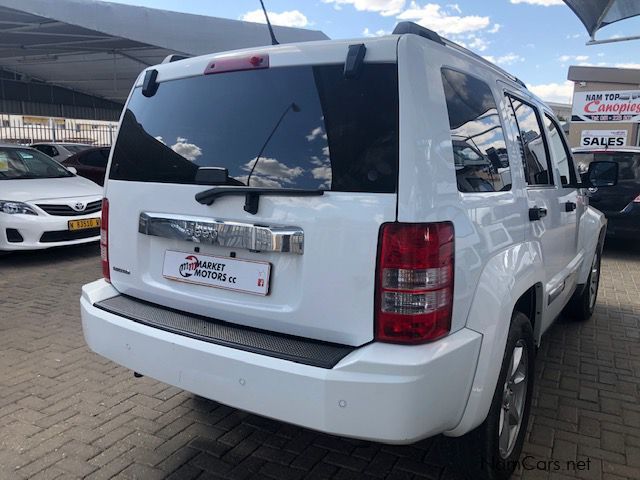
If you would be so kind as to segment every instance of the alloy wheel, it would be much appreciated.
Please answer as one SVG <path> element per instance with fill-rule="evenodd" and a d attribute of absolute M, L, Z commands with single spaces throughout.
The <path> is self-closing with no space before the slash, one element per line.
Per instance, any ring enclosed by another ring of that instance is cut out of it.
<path fill-rule="evenodd" d="M 600 273 L 600 269 L 599 254 L 596 254 L 591 268 L 590 280 L 589 289 L 589 308 L 591 311 L 594 307 L 596 302 L 599 283 Z"/>
<path fill-rule="evenodd" d="M 500 413 L 498 433 L 499 437 L 499 451 L 502 458 L 507 459 L 511 454 L 515 446 L 523 421 L 524 409 L 526 401 L 528 378 L 528 357 L 527 346 L 524 340 L 520 338 L 514 347 L 508 365 L 507 377 L 504 386 Z"/>

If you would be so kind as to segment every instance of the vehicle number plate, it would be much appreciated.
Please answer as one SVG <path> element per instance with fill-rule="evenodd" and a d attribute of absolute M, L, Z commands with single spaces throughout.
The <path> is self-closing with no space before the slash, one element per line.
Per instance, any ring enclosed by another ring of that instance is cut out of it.
<path fill-rule="evenodd" d="M 163 269 L 163 276 L 172 280 L 258 295 L 267 295 L 269 291 L 270 270 L 271 266 L 269 262 L 263 262 L 216 256 L 167 250 L 165 254 Z"/>
<path fill-rule="evenodd" d="M 101 223 L 101 218 L 90 218 L 88 219 L 76 220 L 72 220 L 68 221 L 68 230 L 71 231 L 100 227 Z"/>

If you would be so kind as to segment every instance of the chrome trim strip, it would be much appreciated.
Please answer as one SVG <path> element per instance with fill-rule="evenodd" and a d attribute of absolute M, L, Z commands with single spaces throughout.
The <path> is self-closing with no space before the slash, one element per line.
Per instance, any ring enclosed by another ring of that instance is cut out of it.
<path fill-rule="evenodd" d="M 566 280 L 563 280 L 561 283 L 548 292 L 548 305 L 550 305 L 553 301 L 557 299 L 562 292 L 564 291 L 566 283 Z"/>
<path fill-rule="evenodd" d="M 302 228 L 289 226 L 264 226 L 219 220 L 203 217 L 190 217 L 142 212 L 139 219 L 139 233 L 147 235 L 203 244 L 215 245 L 223 247 L 246 249 L 256 251 L 290 253 L 302 255 L 304 251 L 304 234 Z"/>

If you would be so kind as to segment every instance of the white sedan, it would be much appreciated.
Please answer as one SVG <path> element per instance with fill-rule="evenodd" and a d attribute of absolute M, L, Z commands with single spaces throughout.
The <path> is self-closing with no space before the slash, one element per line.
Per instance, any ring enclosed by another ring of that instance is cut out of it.
<path fill-rule="evenodd" d="M 102 188 L 89 180 L 74 174 L 73 170 L 69 170 L 37 150 L 27 147 L 0 145 L 0 251 L 43 249 L 51 247 L 92 242 L 98 241 L 100 236 L 100 222 L 102 199 Z"/>

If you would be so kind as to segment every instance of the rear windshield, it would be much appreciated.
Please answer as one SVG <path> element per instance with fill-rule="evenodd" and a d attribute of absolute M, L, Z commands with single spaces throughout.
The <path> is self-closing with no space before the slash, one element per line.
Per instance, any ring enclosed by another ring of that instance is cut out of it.
<path fill-rule="evenodd" d="M 222 167 L 228 170 L 229 184 L 261 187 L 317 189 L 338 191 L 392 193 L 396 191 L 398 164 L 398 101 L 397 68 L 395 64 L 365 64 L 358 78 L 344 79 L 343 65 L 285 67 L 199 76 L 161 83 L 155 95 L 148 99 L 136 88 L 128 105 L 114 150 L 109 179 L 170 183 L 193 183 L 198 167 Z"/>
<path fill-rule="evenodd" d="M 89 145 L 71 145 L 65 144 L 64 147 L 66 149 L 72 153 L 77 153 L 81 152 L 90 148 L 93 148 Z"/>
<path fill-rule="evenodd" d="M 586 173 L 588 169 L 588 165 L 593 161 L 614 161 L 618 163 L 619 172 L 618 177 L 619 181 L 629 180 L 636 181 L 640 181 L 640 152 L 591 152 L 587 153 L 574 153 L 574 158 L 579 170 L 581 174 Z"/>

